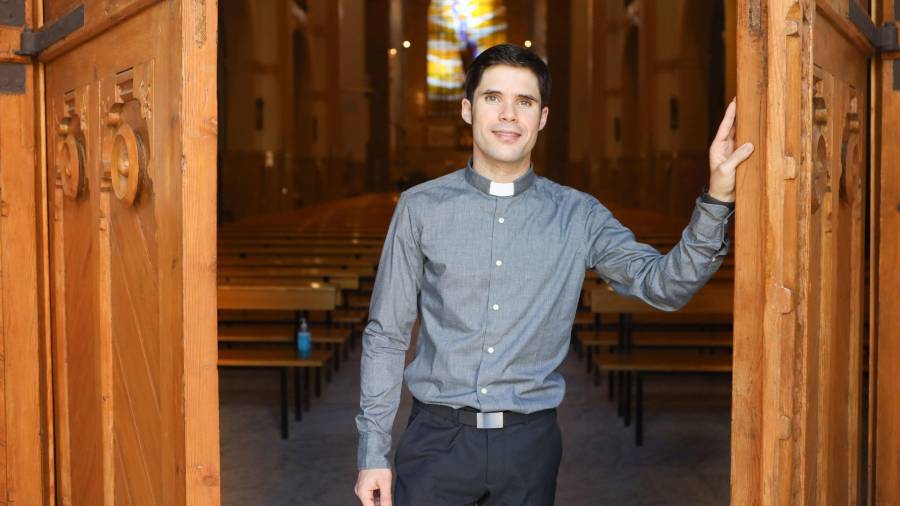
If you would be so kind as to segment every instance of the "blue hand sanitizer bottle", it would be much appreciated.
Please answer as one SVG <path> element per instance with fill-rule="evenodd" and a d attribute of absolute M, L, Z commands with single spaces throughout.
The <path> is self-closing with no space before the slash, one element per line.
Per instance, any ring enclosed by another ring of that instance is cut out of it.
<path fill-rule="evenodd" d="M 309 356 L 311 349 L 311 335 L 305 318 L 301 318 L 296 337 L 296 342 L 298 353 L 302 358 L 306 358 Z"/>

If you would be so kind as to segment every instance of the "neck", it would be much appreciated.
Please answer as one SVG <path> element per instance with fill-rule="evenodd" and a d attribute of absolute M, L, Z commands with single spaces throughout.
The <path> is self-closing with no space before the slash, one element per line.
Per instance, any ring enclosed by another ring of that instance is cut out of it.
<path fill-rule="evenodd" d="M 497 183 L 509 183 L 514 181 L 527 172 L 531 165 L 530 156 L 519 161 L 507 163 L 494 160 L 490 160 L 485 157 L 476 149 L 473 153 L 472 168 L 479 174 Z"/>

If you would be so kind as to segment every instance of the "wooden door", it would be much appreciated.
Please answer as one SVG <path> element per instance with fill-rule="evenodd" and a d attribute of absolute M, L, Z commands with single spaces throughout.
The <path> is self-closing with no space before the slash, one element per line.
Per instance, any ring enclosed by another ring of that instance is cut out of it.
<path fill-rule="evenodd" d="M 869 437 L 869 351 L 875 335 L 864 332 L 867 312 L 867 256 L 879 247 L 867 248 L 867 215 L 876 149 L 870 138 L 871 64 L 879 55 L 860 27 L 871 16 L 857 0 L 738 0 L 738 138 L 756 143 L 756 152 L 739 172 L 736 220 L 736 273 L 735 330 L 732 444 L 732 504 L 853 505 L 872 501 L 872 470 L 880 464 L 867 459 L 874 445 Z"/>
<path fill-rule="evenodd" d="M 140 504 L 161 505 L 219 503 L 218 422 L 215 318 L 216 2 L 212 1 L 44 0 L 45 26 L 83 8 L 84 25 L 40 54 L 45 70 L 46 169 L 48 187 L 57 499 L 60 505 Z"/>

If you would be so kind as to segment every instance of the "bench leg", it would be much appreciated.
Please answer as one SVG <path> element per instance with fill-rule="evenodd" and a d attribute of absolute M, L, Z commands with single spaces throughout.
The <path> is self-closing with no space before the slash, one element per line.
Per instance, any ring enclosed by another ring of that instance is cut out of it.
<path fill-rule="evenodd" d="M 288 439 L 288 417 L 287 413 L 288 409 L 287 390 L 287 368 L 281 368 L 280 373 L 281 420 L 281 435 L 282 439 Z"/>
<path fill-rule="evenodd" d="M 624 423 L 625 427 L 629 427 L 631 423 L 631 396 L 632 372 L 625 372 L 624 381 L 625 385 L 624 414 Z"/>
<path fill-rule="evenodd" d="M 336 343 L 331 346 L 332 348 L 334 368 L 335 372 L 340 372 L 340 367 L 341 358 L 340 351 L 341 345 Z"/>
<path fill-rule="evenodd" d="M 620 371 L 615 372 L 617 387 L 617 413 L 619 417 L 624 417 L 624 376 L 624 372 Z"/>
<path fill-rule="evenodd" d="M 311 374 L 309 368 L 304 368 L 304 406 L 306 411 L 309 411 L 311 407 L 311 394 L 310 396 L 311 388 Z"/>
<path fill-rule="evenodd" d="M 593 353 L 593 346 L 585 346 L 586 364 L 586 372 L 591 373 L 593 365 L 593 359 L 592 361 Z"/>
<path fill-rule="evenodd" d="M 612 372 L 608 372 L 608 401 L 612 401 L 614 397 L 614 375 Z M 597 374 L 598 378 L 600 373 L 598 369 Z"/>
<path fill-rule="evenodd" d="M 584 348 L 579 341 L 576 336 L 577 336 L 576 332 L 573 329 L 571 336 L 571 345 L 575 350 L 579 359 L 583 358 L 584 354 Z"/>
<path fill-rule="evenodd" d="M 328 385 L 329 383 L 330 385 L 332 376 L 331 371 L 332 373 L 331 368 L 329 364 L 327 364 L 323 367 L 325 370 L 324 372 L 325 376 L 325 380 Z"/>
<path fill-rule="evenodd" d="M 349 347 L 346 342 L 341 344 L 341 349 L 343 353 L 343 357 L 344 361 L 350 360 L 349 359 Z M 353 340 L 351 336 L 350 342 L 352 343 Z"/>
<path fill-rule="evenodd" d="M 294 392 L 295 396 L 294 400 L 295 408 L 295 418 L 298 422 L 302 420 L 302 389 L 299 368 L 293 368 L 294 384 Z"/>
<path fill-rule="evenodd" d="M 636 446 L 642 446 L 643 438 L 643 376 L 641 373 L 637 373 L 636 378 L 636 416 L 635 425 L 636 423 L 635 438 Z"/>
<path fill-rule="evenodd" d="M 316 368 L 315 389 L 315 394 L 316 398 L 320 398 L 322 390 L 322 367 Z"/>

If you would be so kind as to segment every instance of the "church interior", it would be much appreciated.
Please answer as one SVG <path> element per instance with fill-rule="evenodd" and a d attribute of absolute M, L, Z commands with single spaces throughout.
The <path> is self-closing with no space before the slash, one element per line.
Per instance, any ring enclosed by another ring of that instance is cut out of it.
<path fill-rule="evenodd" d="M 735 208 L 729 223 L 729 249 L 719 269 L 682 309 L 667 313 L 613 291 L 597 272 L 585 272 L 565 358 L 559 369 L 567 388 L 558 412 L 563 447 L 555 500 L 560 505 L 899 505 L 900 501 L 900 396 L 895 372 L 900 356 L 900 69 L 899 0 L 0 0 L 0 505 L 354 505 L 363 343 L 386 234 L 402 191 L 465 167 L 473 152 L 473 130 L 460 115 L 465 72 L 480 52 L 500 42 L 528 47 L 549 65 L 552 78 L 548 120 L 531 153 L 535 175 L 594 196 L 640 240 L 664 253 L 677 245 L 710 178 L 710 144 L 732 99 L 737 103 L 736 145 L 753 142 L 754 153 L 737 168 Z M 392 429 L 394 449 L 410 418 L 412 399 L 405 385 Z M 408 364 L 418 348 L 416 324 L 405 357 Z"/>
<path fill-rule="evenodd" d="M 549 63 L 552 79 L 549 120 L 533 153 L 536 174 L 594 195 L 642 239 L 665 251 L 675 245 L 709 176 L 708 148 L 728 103 L 736 92 L 734 0 L 597 1 L 503 0 L 281 0 L 266 2 L 223 0 L 219 18 L 219 286 L 278 282 L 336 287 L 339 299 L 329 311 L 308 311 L 314 348 L 332 353 L 323 373 L 331 379 L 308 378 L 316 392 L 300 401 L 306 411 L 296 414 L 280 395 L 310 394 L 301 377 L 294 382 L 280 369 L 258 370 L 265 360 L 250 350 L 262 341 L 292 341 L 291 313 L 261 315 L 259 311 L 219 308 L 220 366 L 224 357 L 234 367 L 219 367 L 223 504 L 354 504 L 356 435 L 354 419 L 359 407 L 360 338 L 381 246 L 399 191 L 465 166 L 472 150 L 471 128 L 459 116 L 463 74 L 473 57 L 491 45 L 507 41 L 530 48 Z M 734 257 L 730 254 L 704 295 L 726 301 L 694 314 L 663 314 L 638 301 L 628 323 L 598 300 L 594 313 L 590 300 L 601 281 L 589 273 L 574 326 L 570 356 L 563 365 L 568 391 L 560 410 L 565 442 L 557 504 L 723 504 L 728 502 L 731 324 Z M 633 369 L 613 358 L 626 327 L 642 363 Z M 411 398 L 406 390 L 395 424 L 395 443 L 404 426 Z M 320 272 L 301 269 L 315 261 Z"/>

